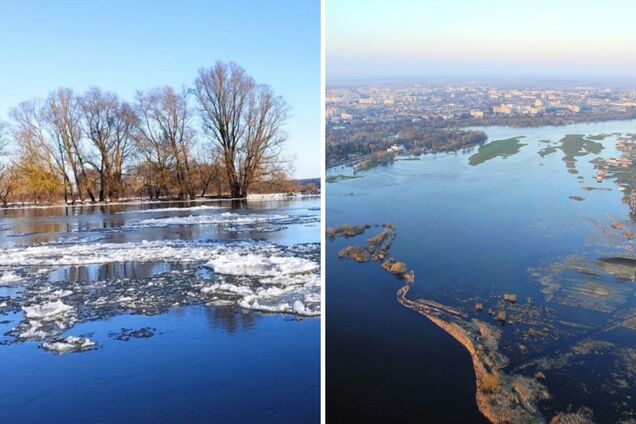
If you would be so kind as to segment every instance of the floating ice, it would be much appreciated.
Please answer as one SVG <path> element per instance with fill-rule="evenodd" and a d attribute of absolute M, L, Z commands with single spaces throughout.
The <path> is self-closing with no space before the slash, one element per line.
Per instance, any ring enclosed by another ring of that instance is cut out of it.
<path fill-rule="evenodd" d="M 128 214 L 155 213 L 178 212 L 192 212 L 204 210 L 222 209 L 223 207 L 219 206 L 203 205 L 188 207 L 175 207 L 146 209 L 132 210 L 117 212 L 117 214 Z"/>
<path fill-rule="evenodd" d="M 13 267 L 45 266 L 44 270 L 55 270 L 60 267 L 79 265 L 136 262 L 165 262 L 178 263 L 178 268 L 141 278 L 123 278 L 94 281 L 72 280 L 49 280 L 48 274 L 22 268 L 19 275 L 27 282 L 16 297 L 1 300 L 7 304 L 3 310 L 7 312 L 23 312 L 23 320 L 7 334 L 18 340 L 40 340 L 44 349 L 54 352 L 86 350 L 88 345 L 73 339 L 64 338 L 64 333 L 78 323 L 104 319 L 122 314 L 160 314 L 176 306 L 197 305 L 234 305 L 241 308 L 268 312 L 285 313 L 303 316 L 316 316 L 320 314 L 320 280 L 319 275 L 320 245 L 316 243 L 303 245 L 285 246 L 260 241 L 220 242 L 160 240 L 151 242 L 99 243 L 68 245 L 41 245 L 0 250 L 0 266 Z M 9 274 L 13 280 L 15 271 L 11 269 L 1 275 Z"/>
<path fill-rule="evenodd" d="M 253 294 L 253 290 L 247 286 L 243 286 L 226 283 L 216 283 L 202 288 L 201 291 L 204 294 L 216 293 L 225 292 L 232 293 L 240 295 L 249 295 Z"/>
<path fill-rule="evenodd" d="M 59 300 L 56 301 L 22 308 L 24 312 L 26 319 L 30 320 L 47 321 L 53 321 L 62 316 L 72 313 L 73 309 L 71 306 L 65 304 Z"/>
<path fill-rule="evenodd" d="M 274 312 L 287 313 L 305 316 L 320 316 L 320 280 L 317 274 L 302 275 L 282 276 L 258 280 L 262 284 L 269 284 L 259 286 L 255 289 L 253 294 L 249 294 L 240 299 L 238 303 L 242 308 L 268 312 Z"/>
<path fill-rule="evenodd" d="M 76 352 L 90 350 L 95 347 L 95 342 L 94 342 L 88 338 L 77 337 L 73 336 L 71 336 L 55 341 L 48 342 L 44 342 L 42 346 L 45 350 L 59 354 L 71 352 Z"/>
<path fill-rule="evenodd" d="M 307 273 L 316 270 L 319 266 L 314 262 L 303 258 L 272 256 L 268 257 L 259 255 L 244 255 L 233 253 L 214 258 L 207 262 L 207 265 L 213 268 L 215 272 L 222 274 L 233 275 L 266 276 L 275 276 L 283 274 L 288 274 Z"/>
<path fill-rule="evenodd" d="M 19 339 L 24 340 L 32 339 L 43 340 L 56 336 L 76 322 L 76 312 L 73 307 L 64 303 L 58 299 L 58 300 L 22 307 L 25 319 L 14 331 Z M 50 297 L 60 294 L 56 291 Z"/>
<path fill-rule="evenodd" d="M 99 243 L 57 246 L 59 245 L 40 245 L 21 248 L 11 248 L 0 250 L 0 265 L 11 266 L 57 266 L 76 265 L 99 264 L 134 261 L 139 262 L 192 262 L 208 260 L 212 256 L 223 251 L 222 245 L 214 243 L 199 243 L 175 241 L 165 241 L 161 241 L 118 243 Z"/>
<path fill-rule="evenodd" d="M 12 271 L 7 271 L 0 275 L 0 286 L 5 285 L 9 285 L 17 283 L 22 281 L 23 279 L 21 276 Z"/>
<path fill-rule="evenodd" d="M 203 215 L 175 216 L 163 218 L 150 218 L 131 223 L 129 226 L 134 227 L 160 227 L 176 225 L 196 225 L 223 224 L 246 225 L 251 224 L 273 222 L 288 219 L 289 215 L 273 215 L 251 214 L 241 214 L 230 212 L 210 215 Z"/>

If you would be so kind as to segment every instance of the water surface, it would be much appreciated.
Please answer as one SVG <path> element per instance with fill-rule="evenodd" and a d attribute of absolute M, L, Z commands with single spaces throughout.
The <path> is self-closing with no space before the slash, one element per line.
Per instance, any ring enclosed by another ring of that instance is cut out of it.
<path fill-rule="evenodd" d="M 468 320 L 476 319 L 491 325 L 502 334 L 498 350 L 508 358 L 505 374 L 533 379 L 539 371 L 546 377 L 538 380 L 551 395 L 551 400 L 537 400 L 536 405 L 546 421 L 563 411 L 591 410 L 598 422 L 613 422 L 633 417 L 636 404 L 630 393 L 636 385 L 636 340 L 630 320 L 635 309 L 633 278 L 633 266 L 630 262 L 624 269 L 606 265 L 602 258 L 633 257 L 633 245 L 627 233 L 633 230 L 629 202 L 632 185 L 632 164 L 624 168 L 606 165 L 609 158 L 631 157 L 631 152 L 616 147 L 618 140 L 635 131 L 636 123 L 631 121 L 534 128 L 487 127 L 488 144 L 472 151 L 422 156 L 419 160 L 402 160 L 359 173 L 355 179 L 340 178 L 327 186 L 327 226 L 394 223 L 398 232 L 390 253 L 414 271 L 417 279 L 408 297 L 429 300 L 463 311 Z M 337 252 L 347 245 L 364 243 L 376 230 L 353 239 L 327 241 L 327 353 L 328 415 L 340 423 L 356 412 L 371 419 L 383 409 L 386 423 L 394 413 L 405 421 L 477 422 L 480 416 L 475 400 L 475 382 L 469 355 L 460 344 L 421 315 L 397 306 L 395 292 L 403 283 L 381 269 L 378 263 L 357 264 L 337 258 Z M 331 175 L 353 175 L 349 168 L 331 169 Z M 503 326 L 494 317 L 502 309 L 509 317 Z M 517 304 L 503 301 L 503 294 L 516 294 Z M 596 176 L 602 167 L 608 175 L 599 183 Z M 345 408 L 348 403 L 358 406 L 354 412 Z M 484 305 L 481 312 L 474 310 L 477 303 Z"/>
<path fill-rule="evenodd" d="M 0 422 L 98 423 L 319 422 L 320 368 L 319 200 L 315 198 L 235 204 L 228 202 L 184 202 L 13 209 L 0 210 L 0 376 Z"/>

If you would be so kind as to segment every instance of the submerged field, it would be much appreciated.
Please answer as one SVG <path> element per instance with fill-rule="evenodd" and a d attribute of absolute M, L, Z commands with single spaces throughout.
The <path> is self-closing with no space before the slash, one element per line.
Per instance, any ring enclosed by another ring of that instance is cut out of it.
<path fill-rule="evenodd" d="M 372 381 L 365 384 L 366 402 L 386 402 L 385 408 L 402 409 L 404 420 L 477 421 L 470 411 L 462 414 L 456 410 L 474 411 L 492 422 L 601 422 L 628 422 L 636 418 L 636 401 L 631 397 L 636 384 L 635 288 L 636 260 L 633 250 L 633 225 L 630 206 L 633 183 L 633 121 L 527 129 L 495 127 L 485 129 L 490 142 L 472 152 L 425 156 L 419 161 L 401 161 L 357 175 L 363 178 L 330 184 L 327 200 L 328 226 L 392 223 L 396 228 L 395 238 L 385 256 L 394 262 L 365 261 L 359 266 L 339 252 L 350 252 L 378 233 L 373 226 L 364 235 L 335 239 L 327 244 L 328 357 L 344 356 L 345 340 L 354 337 L 361 350 L 350 357 L 366 356 L 364 360 L 338 362 L 327 371 L 327 380 L 342 382 L 351 369 L 384 361 L 371 346 L 382 346 L 382 352 L 409 351 L 428 359 L 409 364 L 409 368 L 377 365 L 374 381 L 386 381 L 406 372 L 420 377 L 406 387 L 393 387 L 402 396 L 381 400 L 384 389 Z M 408 316 L 384 321 L 392 330 L 372 332 L 362 330 L 365 315 L 372 317 L 378 311 L 371 300 L 382 295 L 411 312 Z M 344 389 L 333 391 L 327 402 L 328 416 L 341 417 L 355 383 L 345 383 Z M 355 304 L 347 322 L 332 318 L 344 315 L 345 297 Z M 450 339 L 456 342 L 445 349 L 446 361 L 433 356 Z M 414 320 L 427 320 L 443 332 L 422 323 L 419 330 L 411 328 Z M 405 265 L 398 270 L 412 272 L 412 278 L 392 267 L 396 260 Z M 455 368 L 467 365 L 471 368 L 457 379 Z M 412 396 L 421 400 L 417 406 L 404 404 Z M 346 168 L 331 171 L 346 176 Z M 417 339 L 428 340 L 423 346 Z"/>
<path fill-rule="evenodd" d="M 313 421 L 319 416 L 320 252 L 319 199 L 249 202 L 238 207 L 230 202 L 160 203 L 0 210 L 0 370 L 5 382 L 0 398 L 0 422 L 14 422 L 19 419 L 52 422 L 133 422 L 155 418 L 159 422 L 179 422 L 185 416 L 192 422 L 206 422 L 212 417 L 222 422 L 242 422 L 246 419 L 277 422 Z M 64 421 L 44 417 L 44 410 L 57 410 Z M 127 406 L 112 413 L 111 401 Z M 129 392 L 127 401 L 120 397 Z"/>

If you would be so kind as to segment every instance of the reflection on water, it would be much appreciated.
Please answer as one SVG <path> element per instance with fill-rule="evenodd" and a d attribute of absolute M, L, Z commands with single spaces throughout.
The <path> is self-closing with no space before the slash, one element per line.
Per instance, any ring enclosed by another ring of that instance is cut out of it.
<path fill-rule="evenodd" d="M 222 328 L 226 331 L 231 334 L 244 331 L 248 331 L 253 329 L 260 315 L 251 312 L 237 313 L 234 308 L 230 307 L 219 306 L 206 308 L 206 317 L 213 328 Z"/>
<path fill-rule="evenodd" d="M 132 262 L 114 263 L 109 263 L 102 265 L 86 265 L 59 267 L 55 269 L 48 274 L 48 280 L 52 282 L 65 281 L 81 281 L 90 282 L 120 279 L 145 279 L 180 268 L 178 264 L 146 262 L 142 263 Z M 37 267 L 32 269 L 37 272 Z"/>
<path fill-rule="evenodd" d="M 78 423 L 83 422 L 184 422 L 242 422 L 247 421 L 317 422 L 319 415 L 319 320 L 310 318 L 320 314 L 320 211 L 318 198 L 261 202 L 167 202 L 11 209 L 0 209 L 0 358 L 0 372 L 4 383 L 0 389 L 0 422 Z M 151 219 L 172 221 L 170 225 L 151 225 Z"/>
<path fill-rule="evenodd" d="M 633 237 L 635 226 L 630 214 L 634 171 L 632 163 L 634 122 L 611 122 L 560 127 L 523 128 L 485 127 L 490 140 L 512 140 L 523 135 L 523 147 L 501 155 L 502 143 L 476 149 L 488 157 L 474 166 L 476 152 L 423 156 L 420 161 L 401 161 L 357 175 L 363 178 L 339 180 L 328 187 L 327 226 L 394 223 L 398 233 L 389 254 L 413 268 L 418 280 L 407 296 L 411 306 L 433 315 L 430 302 L 460 312 L 461 320 L 452 322 L 471 335 L 473 323 L 486 323 L 498 335 L 497 350 L 506 360 L 494 369 L 500 385 L 493 393 L 505 393 L 529 411 L 539 411 L 546 421 L 567 410 L 587 417 L 590 410 L 598 423 L 633 419 L 636 413 L 636 402 L 631 395 L 636 385 L 635 302 Z M 371 358 L 336 364 L 327 376 L 343 384 L 341 389 L 332 390 L 335 405 L 345 405 L 356 384 L 347 382 L 346 375 L 359 367 L 381 362 L 383 352 L 410 348 L 379 329 L 377 334 L 364 330 L 365 316 L 375 315 L 375 296 L 384 296 L 395 303 L 395 291 L 400 284 L 374 264 L 357 265 L 337 259 L 337 252 L 348 244 L 363 244 L 367 237 L 356 240 L 328 242 L 327 279 L 331 289 L 327 292 L 328 334 L 334 335 L 328 350 L 334 358 L 351 348 L 346 338 L 354 337 Z M 452 394 L 447 367 L 422 362 L 407 371 L 439 381 L 438 392 Z M 426 411 L 441 409 L 453 416 L 450 405 L 418 389 L 423 383 L 416 383 L 403 391 L 420 393 L 421 409 L 404 420 L 426 417 Z M 424 327 L 416 337 L 433 339 L 421 354 L 450 336 Z M 414 312 L 391 330 L 411 341 L 417 335 L 401 330 L 412 320 L 426 319 Z M 405 372 L 402 367 L 386 367 L 382 371 L 386 379 Z M 361 403 L 388 402 L 377 392 Z M 474 397 L 474 375 L 465 372 L 464 378 L 471 384 Z M 476 410 L 474 399 L 462 405 L 465 410 Z M 345 175 L 350 171 L 345 168 L 332 171 L 336 175 Z M 461 354 L 449 347 L 448 356 Z M 544 388 L 552 396 L 542 400 Z M 375 353 L 373 347 L 380 345 L 385 349 Z M 360 299 L 352 309 L 352 299 Z M 386 290 L 377 289 L 382 281 Z M 360 284 L 350 281 L 362 277 Z"/>

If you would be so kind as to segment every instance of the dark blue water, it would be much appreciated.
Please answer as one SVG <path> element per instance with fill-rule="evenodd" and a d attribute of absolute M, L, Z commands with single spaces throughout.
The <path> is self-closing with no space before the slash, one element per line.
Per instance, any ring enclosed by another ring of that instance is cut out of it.
<path fill-rule="evenodd" d="M 210 308 L 187 308 L 156 317 L 122 316 L 102 322 L 82 325 L 80 331 L 94 333 L 96 341 L 105 345 L 95 351 L 56 356 L 31 346 L 17 345 L 3 347 L 0 353 L 0 373 L 4 382 L 0 386 L 0 422 L 7 423 L 169 423 L 319 422 L 320 372 L 320 321 L 315 319 L 298 321 L 285 317 Z M 151 338 L 126 341 L 111 340 L 107 334 L 122 327 L 154 327 L 158 333 Z"/>
<path fill-rule="evenodd" d="M 633 250 L 630 242 L 609 240 L 606 231 L 614 220 L 631 226 L 629 209 L 617 184 L 610 179 L 597 183 L 593 159 L 620 156 L 615 148 L 616 136 L 605 138 L 601 154 L 589 153 L 576 157 L 576 163 L 568 168 L 561 150 L 542 157 L 537 153 L 546 146 L 544 139 L 556 144 L 568 134 L 595 134 L 615 132 L 634 132 L 634 121 L 540 128 L 484 128 L 490 141 L 525 135 L 519 153 L 508 157 L 493 157 L 473 167 L 468 159 L 478 151 L 423 156 L 418 160 L 401 160 L 357 174 L 359 178 L 330 183 L 327 188 L 327 226 L 394 223 L 398 233 L 390 253 L 415 271 L 417 282 L 409 295 L 411 299 L 425 298 L 466 311 L 469 315 L 495 324 L 494 318 L 473 312 L 475 302 L 483 303 L 485 308 L 500 308 L 503 293 L 516 293 L 521 302 L 553 309 L 559 318 L 591 327 L 616 318 L 620 313 L 603 314 L 546 300 L 539 283 L 529 274 L 529 268 L 572 255 L 595 259 L 602 255 L 624 254 Z M 377 263 L 358 264 L 337 258 L 337 252 L 346 245 L 361 244 L 378 230 L 347 240 L 327 241 L 327 388 L 327 414 L 336 422 L 345 422 L 354 416 L 390 422 L 393 416 L 404 422 L 478 422 L 481 418 L 474 399 L 474 375 L 469 355 L 460 344 L 414 311 L 399 309 L 394 292 L 403 284 L 382 270 Z M 567 382 L 562 375 L 549 382 L 557 398 L 540 405 L 547 418 L 568 406 L 594 406 L 595 417 L 617 418 L 601 400 L 574 394 L 581 390 L 577 369 L 572 371 Z M 526 363 L 533 355 L 550 357 L 557 348 L 566 348 L 577 339 L 573 334 L 565 335 L 555 342 L 542 341 L 536 352 L 521 354 L 517 346 L 523 323 L 503 327 L 502 351 L 511 359 L 512 368 Z M 327 175 L 351 175 L 350 168 L 331 169 Z M 627 349 L 634 348 L 633 338 L 618 338 Z M 620 307 L 625 312 L 635 304 L 629 296 Z M 612 191 L 583 191 L 587 186 L 608 188 Z M 572 395 L 565 397 L 560 394 L 567 385 Z M 612 279 L 618 293 L 624 286 Z M 583 201 L 575 201 L 569 196 L 582 196 Z M 629 401 L 626 411 L 636 407 Z"/>
<path fill-rule="evenodd" d="M 45 351 L 37 340 L 19 341 L 8 335 L 0 337 L 6 344 L 0 346 L 0 423 L 238 423 L 253 422 L 276 423 L 320 422 L 320 319 L 289 314 L 266 313 L 244 309 L 233 303 L 206 305 L 196 301 L 190 306 L 174 306 L 132 313 L 109 311 L 73 325 L 64 335 L 87 336 L 97 344 L 91 351 L 59 354 Z M 80 247 L 100 243 L 138 243 L 138 252 L 143 252 L 143 240 L 154 241 L 182 240 L 197 243 L 229 243 L 241 240 L 247 243 L 266 243 L 283 248 L 301 243 L 315 243 L 320 240 L 319 199 L 274 202 L 257 202 L 234 206 L 222 203 L 123 205 L 99 207 L 8 210 L 0 212 L 0 247 L 20 249 L 38 245 Z M 171 278 L 171 272 L 192 268 L 203 278 L 214 282 L 215 275 L 196 263 L 136 262 L 134 256 L 122 262 L 73 266 L 46 266 L 45 273 L 37 274 L 37 266 L 14 267 L 25 279 L 14 285 L 0 288 L 0 296 L 21 296 L 32 283 L 43 287 L 72 282 L 77 285 L 128 279 L 133 281 L 156 278 Z M 267 231 L 257 225 L 213 224 L 126 227 L 143 219 L 212 215 L 225 212 L 244 215 L 283 215 L 289 218 L 276 220 Z M 153 213 L 133 212 L 138 209 L 199 206 L 203 205 L 221 206 L 225 209 L 169 211 Z M 0 316 L 3 334 L 23 318 L 20 310 Z M 117 340 L 123 329 L 136 330 L 151 329 L 152 337 Z M 71 296 L 61 299 L 78 309 Z M 3 267 L 0 274 L 15 269 Z M 39 301 L 24 299 L 27 304 Z"/>

